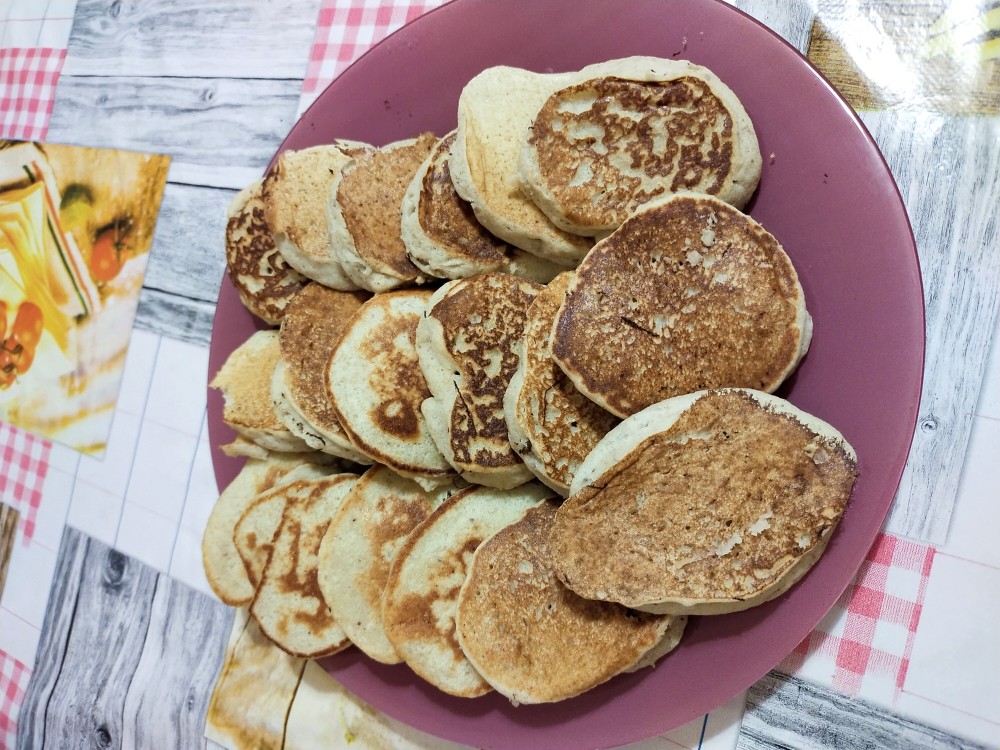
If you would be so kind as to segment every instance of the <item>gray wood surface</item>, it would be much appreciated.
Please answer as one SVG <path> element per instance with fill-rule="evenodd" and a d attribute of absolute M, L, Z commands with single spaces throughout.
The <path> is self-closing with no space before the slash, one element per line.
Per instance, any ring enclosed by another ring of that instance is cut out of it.
<path fill-rule="evenodd" d="M 186 297 L 173 293 L 144 286 L 141 292 L 136 317 L 136 327 L 192 343 L 209 346 L 215 313 L 215 303 Z"/>
<path fill-rule="evenodd" d="M 102 748 L 203 748 L 204 717 L 233 613 L 220 603 L 177 582 L 67 526 L 62 542 L 35 665 L 18 721 L 18 749 L 97 747 Z"/>
<path fill-rule="evenodd" d="M 731 4 L 764 24 L 805 55 L 808 47 L 812 25 L 815 14 L 812 5 L 806 0 L 728 0 Z"/>
<path fill-rule="evenodd" d="M 738 750 L 912 750 L 985 750 L 984 746 L 946 733 L 921 723 L 890 712 L 872 703 L 851 698 L 802 680 L 773 671 L 749 689 L 744 718 L 736 746 Z"/>
<path fill-rule="evenodd" d="M 997 197 L 1000 193 L 1000 120 L 981 117 L 949 117 L 919 112 L 865 112 L 862 117 L 884 153 L 906 203 L 917 244 L 925 292 L 927 347 L 923 391 L 917 426 L 907 466 L 886 527 L 890 532 L 937 544 L 945 542 L 958 487 L 1000 301 L 1000 228 L 998 224 Z"/>

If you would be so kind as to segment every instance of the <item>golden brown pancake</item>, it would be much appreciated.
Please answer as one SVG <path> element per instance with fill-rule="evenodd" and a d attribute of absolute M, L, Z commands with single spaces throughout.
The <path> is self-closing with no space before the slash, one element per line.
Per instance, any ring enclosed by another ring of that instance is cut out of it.
<path fill-rule="evenodd" d="M 656 653 L 661 656 L 678 644 L 686 618 L 637 612 L 613 603 L 584 599 L 566 588 L 555 576 L 548 540 L 558 505 L 551 500 L 529 509 L 520 520 L 503 528 L 479 546 L 458 599 L 456 626 L 460 645 L 467 658 L 490 685 L 517 704 L 551 702 L 573 697 L 635 666 L 666 637 L 671 641 Z"/>
<path fill-rule="evenodd" d="M 455 472 L 437 449 L 421 409 L 421 404 L 430 394 L 418 361 L 415 342 L 417 326 L 426 309 L 431 292 L 423 290 L 401 290 L 376 295 L 358 310 L 331 356 L 325 370 L 327 392 L 353 444 L 373 461 L 387 465 L 395 471 L 427 485 L 432 485 L 453 477 Z"/>
<path fill-rule="evenodd" d="M 263 182 L 259 180 L 236 195 L 229 208 L 226 232 L 226 251 L 227 271 L 244 305 L 251 312 L 269 324 L 276 325 L 280 323 L 289 302 L 306 282 L 306 278 L 292 268 L 278 251 L 264 214 L 264 205 L 261 195 Z"/>
<path fill-rule="evenodd" d="M 352 445 L 328 396 L 325 383 L 325 372 L 330 356 L 353 316 L 370 295 L 365 292 L 342 292 L 314 283 L 306 286 L 287 308 L 280 332 L 282 365 L 273 384 L 271 394 L 285 423 L 313 448 L 357 462 L 366 462 L 364 455 Z"/>
<path fill-rule="evenodd" d="M 777 397 L 747 389 L 724 389 L 684 395 L 655 405 L 627 419 L 601 441 L 578 472 L 569 497 L 559 511 L 550 537 L 558 578 L 582 597 L 612 601 L 651 612 L 709 614 L 739 611 L 776 597 L 798 580 L 820 556 L 847 505 L 856 476 L 857 460 L 853 449 L 834 428 Z"/>
<path fill-rule="evenodd" d="M 438 448 L 459 473 L 470 482 L 504 488 L 514 487 L 533 477 L 510 445 L 503 409 L 504 394 L 518 365 L 519 343 L 523 333 L 528 306 L 542 287 L 536 283 L 507 274 L 491 273 L 454 281 L 442 287 L 431 298 L 426 316 L 420 321 L 417 340 L 420 364 L 433 397 L 425 402 L 422 408 Z"/>
<path fill-rule="evenodd" d="M 811 323 L 795 269 L 776 239 L 754 220 L 716 198 L 689 193 L 658 199 L 642 207 L 609 237 L 597 244 L 577 270 L 553 329 L 552 356 L 581 392 L 614 414 L 625 417 L 666 398 L 712 387 L 747 387 L 770 392 L 776 389 L 803 357 L 811 336 Z"/>
<path fill-rule="evenodd" d="M 511 444 L 531 471 L 542 481 L 565 496 L 577 468 L 603 436 L 618 423 L 618 419 L 581 394 L 561 369 L 551 359 L 551 333 L 554 320 L 573 276 L 571 271 L 560 275 L 541 290 L 529 307 L 518 368 L 505 395 L 504 410 Z"/>
<path fill-rule="evenodd" d="M 761 156 L 751 121 L 735 94 L 709 70 L 686 61 L 637 57 L 601 63 L 582 69 L 573 83 L 551 94 L 536 114 L 519 161 L 523 187 L 555 224 L 569 231 L 592 237 L 615 229 L 637 207 L 662 195 L 684 191 L 711 194 L 741 209 L 750 198 L 759 180 Z"/>

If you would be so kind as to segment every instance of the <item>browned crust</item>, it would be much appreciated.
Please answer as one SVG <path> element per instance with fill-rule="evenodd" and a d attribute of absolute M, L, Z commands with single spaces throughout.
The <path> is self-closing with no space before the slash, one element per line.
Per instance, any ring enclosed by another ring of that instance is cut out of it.
<path fill-rule="evenodd" d="M 846 508 L 857 471 L 856 461 L 842 442 L 818 435 L 790 415 L 770 410 L 743 392 L 712 392 L 698 399 L 670 428 L 648 438 L 588 486 L 569 498 L 560 509 L 552 531 L 551 543 L 560 579 L 579 594 L 636 606 L 676 600 L 748 600 L 778 582 L 798 560 L 827 539 Z"/>
<path fill-rule="evenodd" d="M 799 322 L 801 291 L 793 265 L 774 237 L 748 217 L 717 200 L 695 196 L 679 196 L 636 214 L 592 251 L 578 269 L 553 330 L 552 355 L 581 390 L 610 411 L 624 417 L 669 397 L 715 387 L 747 387 L 765 391 L 774 390 L 797 360 L 803 335 Z"/>
<path fill-rule="evenodd" d="M 432 161 L 422 181 L 418 209 L 418 220 L 421 228 L 428 238 L 447 249 L 450 254 L 466 258 L 478 263 L 494 263 L 498 266 L 506 262 L 510 246 L 486 230 L 477 220 L 470 204 L 459 197 L 453 185 L 447 156 L 456 137 L 453 133 L 440 140 L 432 153 Z"/>
<path fill-rule="evenodd" d="M 716 195 L 722 188 L 733 164 L 734 135 L 732 115 L 707 82 L 693 76 L 684 76 L 668 81 L 634 81 L 614 77 L 596 78 L 561 90 L 550 96 L 535 119 L 529 141 L 537 152 L 539 173 L 568 222 L 581 226 L 614 226 L 620 223 L 638 206 L 659 195 L 686 190 Z M 643 179 L 654 181 L 644 186 Z"/>
<path fill-rule="evenodd" d="M 429 154 L 437 139 L 432 133 L 426 132 L 419 135 L 412 144 L 386 149 L 362 152 L 355 156 L 353 163 L 344 169 L 337 193 L 337 198 L 346 226 L 354 241 L 357 254 L 365 264 L 380 273 L 402 279 L 416 279 L 421 273 L 409 259 L 400 234 L 401 206 L 404 195 L 417 170 Z"/>

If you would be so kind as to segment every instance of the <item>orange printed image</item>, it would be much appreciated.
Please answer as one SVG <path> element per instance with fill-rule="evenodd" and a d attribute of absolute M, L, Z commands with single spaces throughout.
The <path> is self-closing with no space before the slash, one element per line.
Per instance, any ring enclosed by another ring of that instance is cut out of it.
<path fill-rule="evenodd" d="M 105 450 L 167 173 L 170 157 L 121 151 L 25 142 L 0 141 L 0 419 L 88 454 L 101 455 Z"/>

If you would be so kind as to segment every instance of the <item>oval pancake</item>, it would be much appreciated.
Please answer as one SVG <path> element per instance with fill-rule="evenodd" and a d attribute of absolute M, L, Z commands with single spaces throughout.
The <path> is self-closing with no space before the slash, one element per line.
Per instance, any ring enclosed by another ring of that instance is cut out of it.
<path fill-rule="evenodd" d="M 636 612 L 617 604 L 584 599 L 565 587 L 555 575 L 547 539 L 559 506 L 551 500 L 529 509 L 519 520 L 498 531 L 478 547 L 458 599 L 456 627 L 461 648 L 476 670 L 492 687 L 516 704 L 552 702 L 571 698 L 639 665 L 652 650 L 660 657 L 678 644 L 687 618 Z"/>
<path fill-rule="evenodd" d="M 523 334 L 527 308 L 542 287 L 528 280 L 501 273 L 490 273 L 453 281 L 441 287 L 432 298 L 417 330 L 417 347 L 421 367 L 433 397 L 424 402 L 422 409 L 438 447 L 448 461 L 468 482 L 509 489 L 533 477 L 510 445 L 503 407 L 504 394 L 518 365 L 520 340 Z"/>
<path fill-rule="evenodd" d="M 328 230 L 333 240 L 334 253 L 348 277 L 361 288 L 379 292 L 423 281 L 421 271 L 409 260 L 401 235 L 401 214 L 403 197 L 417 170 L 426 158 L 437 139 L 432 133 L 426 132 L 414 138 L 396 142 L 377 149 L 360 152 L 334 176 L 326 214 Z"/>
<path fill-rule="evenodd" d="M 510 490 L 474 487 L 462 490 L 446 500 L 410 534 L 394 560 L 383 596 L 383 619 L 389 639 L 398 653 L 418 675 L 445 692 L 461 697 L 474 697 L 489 692 L 491 688 L 474 669 L 461 650 L 455 629 L 455 616 L 459 592 L 465 580 L 474 552 L 481 542 L 505 526 L 519 519 L 527 509 L 554 495 L 551 490 L 535 482 Z"/>
<path fill-rule="evenodd" d="M 794 584 L 818 560 L 847 505 L 857 473 L 857 459 L 853 449 L 834 428 L 777 397 L 747 389 L 721 389 L 684 395 L 656 404 L 626 420 L 606 436 L 586 460 L 574 480 L 571 495 L 560 509 L 550 537 L 558 578 L 581 596 L 616 602 L 645 611 L 681 614 L 716 614 L 743 610 L 774 598 Z"/>
<path fill-rule="evenodd" d="M 529 307 L 518 367 L 505 394 L 504 412 L 511 445 L 531 471 L 543 482 L 564 496 L 568 494 L 572 478 L 581 463 L 603 436 L 619 422 L 617 418 L 581 394 L 551 358 L 551 334 L 553 323 L 573 276 L 571 271 L 560 275 L 541 290 Z"/>
<path fill-rule="evenodd" d="M 794 265 L 774 237 L 752 219 L 716 198 L 691 193 L 659 198 L 643 206 L 606 239 L 597 244 L 577 270 L 553 329 L 552 356 L 580 391 L 612 413 L 624 417 L 672 396 L 712 387 L 744 387 L 773 392 L 791 372 L 808 349 L 812 326 Z"/>
<path fill-rule="evenodd" d="M 455 472 L 436 447 L 426 420 L 421 412 L 421 403 L 431 395 L 419 364 L 416 348 L 416 331 L 432 293 L 424 290 L 403 290 L 378 294 L 363 305 L 355 314 L 327 363 L 325 370 L 327 392 L 352 443 L 372 461 L 387 465 L 396 472 L 429 486 L 452 478 Z"/>
<path fill-rule="evenodd" d="M 277 250 L 272 233 L 266 221 L 262 196 L 262 180 L 258 180 L 237 194 L 227 209 L 226 244 L 227 271 L 245 307 L 270 325 L 280 324 L 286 306 L 306 282 L 306 278 L 292 268 Z"/>
<path fill-rule="evenodd" d="M 761 154 L 752 122 L 737 97 L 712 71 L 684 60 L 633 57 L 590 65 L 575 75 L 576 81 L 550 95 L 535 115 L 529 136 L 521 148 L 519 170 L 522 187 L 553 223 L 567 231 L 587 236 L 604 235 L 621 224 L 637 207 L 661 195 L 684 191 L 711 194 L 740 209 L 748 202 L 758 183 L 761 169 Z"/>
<path fill-rule="evenodd" d="M 307 285 L 289 305 L 280 330 L 281 360 L 272 377 L 270 395 L 275 408 L 285 425 L 311 447 L 329 454 L 362 464 L 371 463 L 370 458 L 353 446 L 326 391 L 325 372 L 330 356 L 352 317 L 370 295 L 365 292 L 347 292 L 335 290 L 316 283 Z"/>

